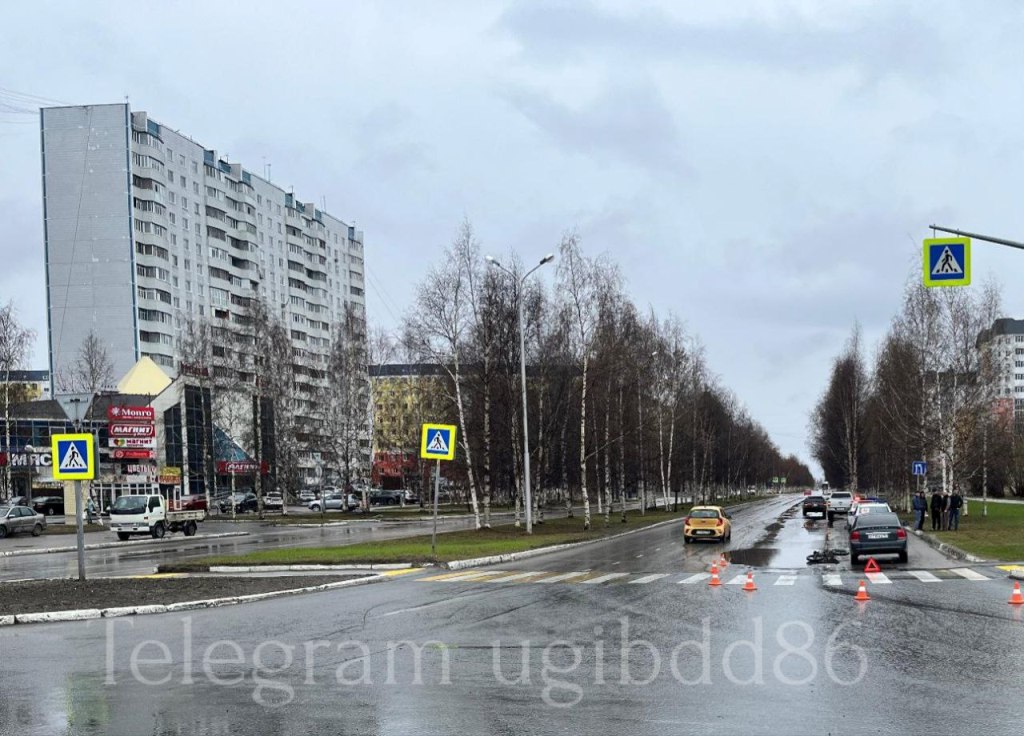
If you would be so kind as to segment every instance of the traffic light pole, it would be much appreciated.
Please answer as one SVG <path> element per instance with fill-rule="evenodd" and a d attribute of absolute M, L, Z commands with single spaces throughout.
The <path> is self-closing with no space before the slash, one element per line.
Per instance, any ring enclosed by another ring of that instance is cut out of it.
<path fill-rule="evenodd" d="M 929 225 L 930 229 L 962 237 L 966 237 L 1002 245 L 1019 249 L 1024 249 L 1024 243 L 1005 239 L 982 235 L 933 225 Z"/>

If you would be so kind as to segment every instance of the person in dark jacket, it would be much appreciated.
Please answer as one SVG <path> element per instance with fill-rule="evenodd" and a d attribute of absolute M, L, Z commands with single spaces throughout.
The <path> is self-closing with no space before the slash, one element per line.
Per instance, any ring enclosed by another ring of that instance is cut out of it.
<path fill-rule="evenodd" d="M 934 489 L 932 495 L 930 502 L 931 520 L 931 528 L 933 532 L 941 529 L 942 515 L 944 507 L 944 498 L 938 489 Z"/>
<path fill-rule="evenodd" d="M 955 487 L 953 493 L 949 499 L 949 515 L 948 530 L 958 530 L 959 524 L 960 512 L 964 505 L 964 500 L 960 492 L 959 487 Z"/>
<path fill-rule="evenodd" d="M 923 529 L 923 525 L 928 509 L 928 502 L 923 491 L 918 491 L 915 495 L 912 501 L 912 508 L 915 514 L 915 529 L 919 531 Z"/>

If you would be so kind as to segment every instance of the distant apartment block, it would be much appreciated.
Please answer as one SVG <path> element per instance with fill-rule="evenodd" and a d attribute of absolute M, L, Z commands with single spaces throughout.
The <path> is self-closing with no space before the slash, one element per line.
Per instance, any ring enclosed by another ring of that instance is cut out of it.
<path fill-rule="evenodd" d="M 123 103 L 42 109 L 42 160 L 50 370 L 57 381 L 75 362 L 84 337 L 94 331 L 113 358 L 113 375 L 124 375 L 141 356 L 149 356 L 173 376 L 180 369 L 180 336 L 190 317 L 212 324 L 213 372 L 246 381 L 246 362 L 240 359 L 235 335 L 244 329 L 249 301 L 258 296 L 288 325 L 296 352 L 296 380 L 307 374 L 312 384 L 326 363 L 332 330 L 348 306 L 365 322 L 363 235 L 360 231 L 207 147 Z"/>

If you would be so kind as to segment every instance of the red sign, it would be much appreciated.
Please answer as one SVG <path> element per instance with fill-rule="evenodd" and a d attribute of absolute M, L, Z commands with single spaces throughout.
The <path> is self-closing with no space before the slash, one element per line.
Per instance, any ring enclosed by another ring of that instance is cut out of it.
<path fill-rule="evenodd" d="M 108 430 L 111 437 L 138 437 L 147 438 L 155 436 L 155 427 L 151 424 L 135 424 L 111 423 Z"/>
<path fill-rule="evenodd" d="M 223 475 L 242 475 L 255 473 L 257 466 L 256 462 L 252 461 L 217 461 L 217 473 Z M 265 460 L 261 464 L 262 469 L 261 474 L 266 476 L 269 472 L 269 464 Z"/>
<path fill-rule="evenodd" d="M 108 407 L 107 412 L 108 420 L 112 422 L 145 422 L 152 423 L 155 419 L 155 409 L 150 406 L 133 406 L 113 405 Z"/>
<path fill-rule="evenodd" d="M 154 451 L 146 449 L 116 449 L 111 452 L 112 458 L 116 460 L 149 460 L 154 459 Z"/>

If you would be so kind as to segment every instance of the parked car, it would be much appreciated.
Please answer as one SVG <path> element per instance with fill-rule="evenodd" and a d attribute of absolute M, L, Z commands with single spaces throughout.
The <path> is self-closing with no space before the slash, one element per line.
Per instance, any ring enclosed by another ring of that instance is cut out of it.
<path fill-rule="evenodd" d="M 907 535 L 896 513 L 879 512 L 859 514 L 853 519 L 849 529 L 849 545 L 851 562 L 855 564 L 860 556 L 871 554 L 897 554 L 901 563 L 908 562 Z"/>
<path fill-rule="evenodd" d="M 208 507 L 206 498 L 204 494 L 191 494 L 182 496 L 178 502 L 169 503 L 171 510 L 179 510 L 206 511 Z"/>
<path fill-rule="evenodd" d="M 408 490 L 403 491 L 405 503 L 419 503 L 420 499 L 419 494 L 415 491 L 406 489 Z"/>
<path fill-rule="evenodd" d="M 12 534 L 21 533 L 30 533 L 34 536 L 39 536 L 46 527 L 46 521 L 44 516 L 25 506 L 16 505 L 12 506 L 0 506 L 0 539 Z"/>
<path fill-rule="evenodd" d="M 272 511 L 283 511 L 284 505 L 284 500 L 282 494 L 277 492 L 270 492 L 264 498 L 264 509 Z"/>
<path fill-rule="evenodd" d="M 65 511 L 64 504 L 64 498 L 61 496 L 44 496 L 32 499 L 31 506 L 34 511 L 45 516 L 64 515 Z"/>
<path fill-rule="evenodd" d="M 813 494 L 804 497 L 802 504 L 802 513 L 805 518 L 812 514 L 817 514 L 824 518 L 827 513 L 827 504 L 823 495 L 819 494 Z"/>
<path fill-rule="evenodd" d="M 235 513 L 239 513 L 254 512 L 258 510 L 258 499 L 254 492 L 244 492 L 234 494 L 220 503 L 219 506 L 221 513 L 230 513 L 233 505 Z"/>
<path fill-rule="evenodd" d="M 26 496 L 18 495 L 19 496 L 14 496 L 4 505 L 19 506 L 26 506 L 30 505 L 29 500 Z"/>
<path fill-rule="evenodd" d="M 357 493 L 347 493 L 347 510 L 354 510 L 362 507 L 362 495 Z"/>
<path fill-rule="evenodd" d="M 836 515 L 845 515 L 849 512 L 854 499 L 853 494 L 847 491 L 834 491 L 828 494 L 826 502 L 828 521 L 833 522 Z"/>
<path fill-rule="evenodd" d="M 698 539 L 708 539 L 724 542 L 731 539 L 731 517 L 718 506 L 704 506 L 693 508 L 684 520 L 684 527 L 683 531 L 684 543 L 689 543 Z"/>
<path fill-rule="evenodd" d="M 863 501 L 853 505 L 847 519 L 847 526 L 852 525 L 854 519 L 859 516 L 871 513 L 891 513 L 892 509 L 887 503 L 881 502 L 867 502 Z"/>
<path fill-rule="evenodd" d="M 298 500 L 302 503 L 307 504 L 317 499 L 317 494 L 313 490 L 305 489 L 300 491 L 298 495 Z"/>
<path fill-rule="evenodd" d="M 345 494 L 334 492 L 336 493 L 326 494 L 324 498 L 312 501 L 307 505 L 310 510 L 315 512 L 335 510 L 342 511 L 346 510 L 346 498 Z"/>

